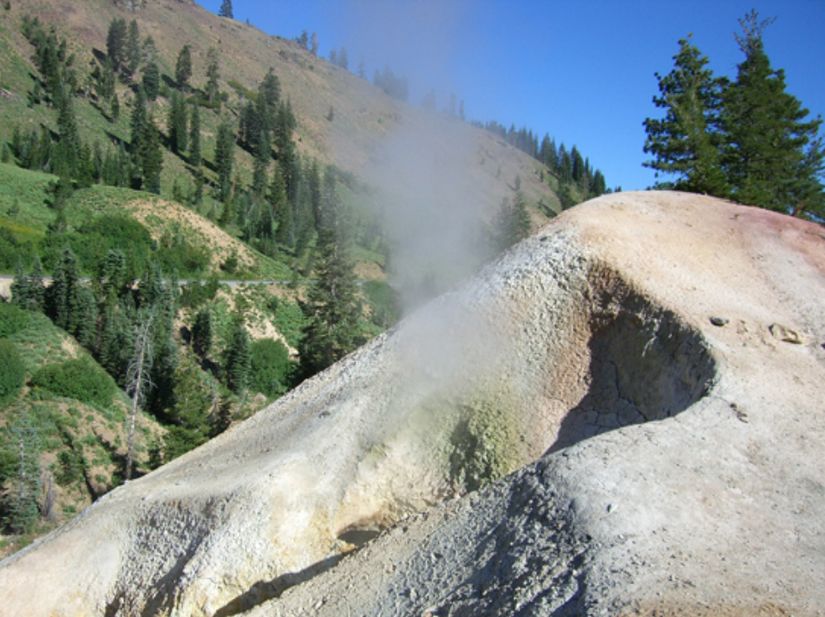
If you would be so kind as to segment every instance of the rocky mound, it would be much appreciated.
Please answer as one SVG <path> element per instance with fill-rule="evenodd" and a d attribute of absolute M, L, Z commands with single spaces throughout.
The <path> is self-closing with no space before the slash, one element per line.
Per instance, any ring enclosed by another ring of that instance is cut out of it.
<path fill-rule="evenodd" d="M 1 613 L 36 615 L 299 615 L 388 614 L 433 615 L 816 615 L 825 604 L 820 574 L 825 570 L 825 421 L 820 385 L 825 375 L 825 231 L 813 224 L 708 198 L 672 193 L 627 193 L 604 197 L 567 212 L 454 293 L 448 294 L 243 424 L 176 461 L 109 494 L 67 526 L 0 564 Z"/>

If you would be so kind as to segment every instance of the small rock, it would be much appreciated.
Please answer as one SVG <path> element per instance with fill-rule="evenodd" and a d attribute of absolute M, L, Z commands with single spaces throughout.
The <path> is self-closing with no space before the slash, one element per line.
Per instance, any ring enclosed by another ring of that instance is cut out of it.
<path fill-rule="evenodd" d="M 714 316 L 710 316 L 710 323 L 715 326 L 720 327 L 724 326 L 729 323 L 729 319 L 722 317 Z"/>
<path fill-rule="evenodd" d="M 802 344 L 803 340 L 799 333 L 787 327 L 777 323 L 774 323 L 769 326 L 769 331 L 773 337 L 781 341 L 794 344 Z"/>

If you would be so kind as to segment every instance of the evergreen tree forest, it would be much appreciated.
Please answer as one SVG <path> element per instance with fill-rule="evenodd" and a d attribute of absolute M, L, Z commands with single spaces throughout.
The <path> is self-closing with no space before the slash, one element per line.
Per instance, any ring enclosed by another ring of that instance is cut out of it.
<path fill-rule="evenodd" d="M 680 40 L 673 68 L 667 75 L 656 75 L 660 92 L 652 100 L 663 112 L 663 117 L 645 119 L 644 125 L 647 136 L 644 151 L 653 157 L 645 164 L 666 177 L 658 183 L 657 188 L 670 188 L 729 198 L 741 203 L 822 221 L 825 217 L 825 189 L 822 178 L 825 149 L 819 131 L 823 119 L 811 118 L 799 100 L 786 91 L 784 71 L 772 67 L 763 42 L 763 33 L 770 23 L 753 11 L 740 20 L 741 31 L 736 38 L 743 57 L 733 78 L 715 76 L 708 67 L 708 60 L 688 38 Z"/>

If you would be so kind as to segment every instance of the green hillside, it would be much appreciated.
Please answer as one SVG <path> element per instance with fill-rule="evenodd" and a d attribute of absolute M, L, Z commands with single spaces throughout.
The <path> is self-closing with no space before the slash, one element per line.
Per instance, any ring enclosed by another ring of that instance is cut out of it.
<path fill-rule="evenodd" d="M 129 407 L 127 398 L 110 377 L 75 340 L 41 314 L 23 310 L 13 305 L 0 304 L 0 343 L 3 347 L 4 365 L 0 370 L 0 380 L 5 384 L 15 358 L 19 358 L 23 368 L 22 384 L 5 389 L 0 412 L 0 480 L 7 489 L 3 497 L 3 515 L 7 536 L 0 536 L 0 556 L 18 548 L 35 534 L 49 529 L 71 517 L 98 497 L 122 482 L 126 452 L 126 419 Z M 164 431 L 154 418 L 142 412 L 138 416 L 135 454 L 138 472 L 148 469 L 160 448 Z"/>

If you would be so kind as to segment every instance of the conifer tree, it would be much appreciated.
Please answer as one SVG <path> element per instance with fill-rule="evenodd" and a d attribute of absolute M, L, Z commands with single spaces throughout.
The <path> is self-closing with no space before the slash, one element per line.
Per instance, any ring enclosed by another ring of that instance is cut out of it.
<path fill-rule="evenodd" d="M 175 91 L 172 96 L 167 122 L 167 127 L 171 148 L 174 153 L 179 155 L 186 151 L 188 143 L 187 118 L 186 102 L 179 92 Z"/>
<path fill-rule="evenodd" d="M 295 235 L 292 206 L 287 197 L 286 188 L 280 164 L 276 164 L 272 174 L 272 180 L 270 184 L 269 199 L 274 212 L 274 216 L 277 224 L 276 235 L 276 241 L 282 245 L 292 248 L 295 246 Z"/>
<path fill-rule="evenodd" d="M 11 299 L 13 303 L 23 308 L 29 308 L 31 297 L 30 283 L 28 277 L 24 274 L 22 262 L 18 257 L 14 277 L 10 287 L 11 295 Z"/>
<path fill-rule="evenodd" d="M 206 95 L 209 102 L 220 113 L 220 88 L 219 84 L 220 74 L 218 51 L 214 48 L 210 48 L 208 53 L 207 76 Z"/>
<path fill-rule="evenodd" d="M 232 179 L 232 175 L 234 164 L 234 132 L 228 121 L 224 121 L 219 125 L 216 141 L 216 145 L 215 162 L 218 174 L 218 183 L 219 197 L 222 202 L 226 203 L 231 195 Z"/>
<path fill-rule="evenodd" d="M 78 305 L 77 296 L 80 283 L 76 257 L 71 248 L 67 247 L 63 250 L 53 273 L 53 281 L 48 290 L 48 315 L 57 326 L 69 332 L 71 324 L 77 323 L 72 313 Z"/>
<path fill-rule="evenodd" d="M 253 193 L 258 197 L 262 197 L 265 193 L 267 186 L 267 177 L 268 169 L 271 158 L 270 139 L 267 131 L 262 131 L 256 148 L 253 172 L 253 181 L 252 185 Z"/>
<path fill-rule="evenodd" d="M 163 153 L 161 145 L 159 133 L 151 117 L 145 123 L 144 134 L 141 140 L 141 148 L 140 156 L 142 167 L 143 186 L 144 190 L 160 195 L 161 183 L 161 176 L 163 161 Z"/>
<path fill-rule="evenodd" d="M 531 228 L 531 223 L 524 196 L 518 190 L 512 202 L 505 197 L 496 216 L 494 234 L 497 251 L 503 251 L 528 236 Z"/>
<path fill-rule="evenodd" d="M 106 302 L 102 310 L 102 320 L 96 356 L 100 364 L 122 387 L 126 385 L 126 375 L 129 362 L 133 355 L 134 345 L 134 333 L 129 313 L 129 309 L 125 302 L 113 299 Z"/>
<path fill-rule="evenodd" d="M 202 162 L 201 144 L 200 117 L 199 107 L 196 103 L 192 105 L 191 114 L 189 140 L 189 163 L 198 170 Z"/>
<path fill-rule="evenodd" d="M 272 68 L 270 68 L 259 86 L 259 94 L 262 98 L 267 110 L 269 114 L 274 114 L 277 110 L 277 106 L 280 100 L 280 83 Z M 272 120 L 275 119 L 271 117 L 266 120 Z"/>
<path fill-rule="evenodd" d="M 130 149 L 133 155 L 137 155 L 141 151 L 142 147 L 141 141 L 146 131 L 147 118 L 146 109 L 146 99 L 145 94 L 142 88 L 139 87 L 133 99 L 133 106 L 130 124 Z"/>
<path fill-rule="evenodd" d="M 120 71 L 126 58 L 127 25 L 124 19 L 120 18 L 115 18 L 110 24 L 107 36 L 107 56 L 115 71 Z"/>
<path fill-rule="evenodd" d="M 688 39 L 679 39 L 679 52 L 673 57 L 674 69 L 664 77 L 656 73 L 660 94 L 652 99 L 654 104 L 666 113 L 663 119 L 645 119 L 644 124 L 647 135 L 644 151 L 653 155 L 654 159 L 643 164 L 661 173 L 677 176 L 672 183 L 659 183 L 663 187 L 671 187 L 680 190 L 723 196 L 728 192 L 719 154 L 719 114 L 721 83 L 706 66 L 708 61 Z"/>
<path fill-rule="evenodd" d="M 143 89 L 148 100 L 155 101 L 159 93 L 160 83 L 160 74 L 158 66 L 155 61 L 150 61 L 146 66 L 143 73 L 142 81 Z"/>
<path fill-rule="evenodd" d="M 757 13 L 753 11 L 740 20 L 743 33 L 736 38 L 746 58 L 737 66 L 737 79 L 726 88 L 723 97 L 722 125 L 726 144 L 723 153 L 723 161 L 736 201 L 785 212 L 823 211 L 823 190 L 819 178 L 823 161 L 823 148 L 817 135 L 822 119 L 806 120 L 809 113 L 794 96 L 786 92 L 784 72 L 772 68 L 764 47 L 762 34 L 769 21 L 760 21 Z"/>
<path fill-rule="evenodd" d="M 128 31 L 126 39 L 124 57 L 125 55 L 124 69 L 125 73 L 130 77 L 138 70 L 142 58 L 139 30 L 137 22 L 133 19 L 129 24 Z"/>
<path fill-rule="evenodd" d="M 53 172 L 60 177 L 81 179 L 83 172 L 83 161 L 81 155 L 81 143 L 71 97 L 67 96 L 62 96 L 59 103 L 58 114 L 58 128 L 60 135 L 55 152 L 53 164 Z"/>
<path fill-rule="evenodd" d="M 81 345 L 89 350 L 93 349 L 96 342 L 97 328 L 97 307 L 94 295 L 89 287 L 81 284 L 78 288 L 74 298 L 71 315 L 72 321 L 70 325 L 70 331 Z"/>
<path fill-rule="evenodd" d="M 206 308 L 202 308 L 196 315 L 192 330 L 192 344 L 194 352 L 202 359 L 207 359 L 212 345 L 212 331 L 211 312 Z"/>
<path fill-rule="evenodd" d="M 335 173 L 332 168 L 328 168 L 324 176 L 323 192 L 316 272 L 316 280 L 309 292 L 305 308 L 309 321 L 301 347 L 301 367 L 305 376 L 309 376 L 329 366 L 355 348 L 361 341 L 359 322 L 361 308 L 357 293 L 356 282 L 350 250 L 350 240 L 341 202 L 337 199 Z"/>
<path fill-rule="evenodd" d="M 219 16 L 225 18 L 234 19 L 234 16 L 232 2 L 231 0 L 223 0 L 219 10 Z"/>
<path fill-rule="evenodd" d="M 21 414 L 10 427 L 11 442 L 8 449 L 13 454 L 9 458 L 14 461 L 14 470 L 9 489 L 3 497 L 5 516 L 4 521 L 11 531 L 20 534 L 29 532 L 38 519 L 38 499 L 40 492 L 40 474 L 39 453 L 42 446 L 37 431 L 29 414 Z"/>
<path fill-rule="evenodd" d="M 33 264 L 29 279 L 29 296 L 32 310 L 44 311 L 45 305 L 45 294 L 46 290 L 44 280 L 43 270 L 40 257 L 35 255 Z"/>
<path fill-rule="evenodd" d="M 242 393 L 248 386 L 251 361 L 250 338 L 241 318 L 237 316 L 232 330 L 224 359 L 224 372 L 226 384 L 234 393 Z"/>
<path fill-rule="evenodd" d="M 97 294 L 102 304 L 109 304 L 117 301 L 128 292 L 130 283 L 126 264 L 126 257 L 120 249 L 110 249 L 99 267 L 96 283 Z"/>
<path fill-rule="evenodd" d="M 155 317 L 153 321 L 152 338 L 154 357 L 151 378 L 153 386 L 149 399 L 150 409 L 159 414 L 165 413 L 175 405 L 175 388 L 174 379 L 178 364 L 177 347 L 173 338 L 174 324 L 177 302 L 177 281 L 170 279 L 166 281 L 156 264 L 150 264 L 150 270 L 154 271 L 152 278 L 156 282 L 151 305 Z"/>
<path fill-rule="evenodd" d="M 111 96 L 110 111 L 113 122 L 115 122 L 119 119 L 120 113 L 120 102 L 117 94 L 115 93 Z"/>
<path fill-rule="evenodd" d="M 186 90 L 189 86 L 189 80 L 192 74 L 192 66 L 191 49 L 188 44 L 183 46 L 177 58 L 175 72 L 175 78 L 179 88 Z"/>

